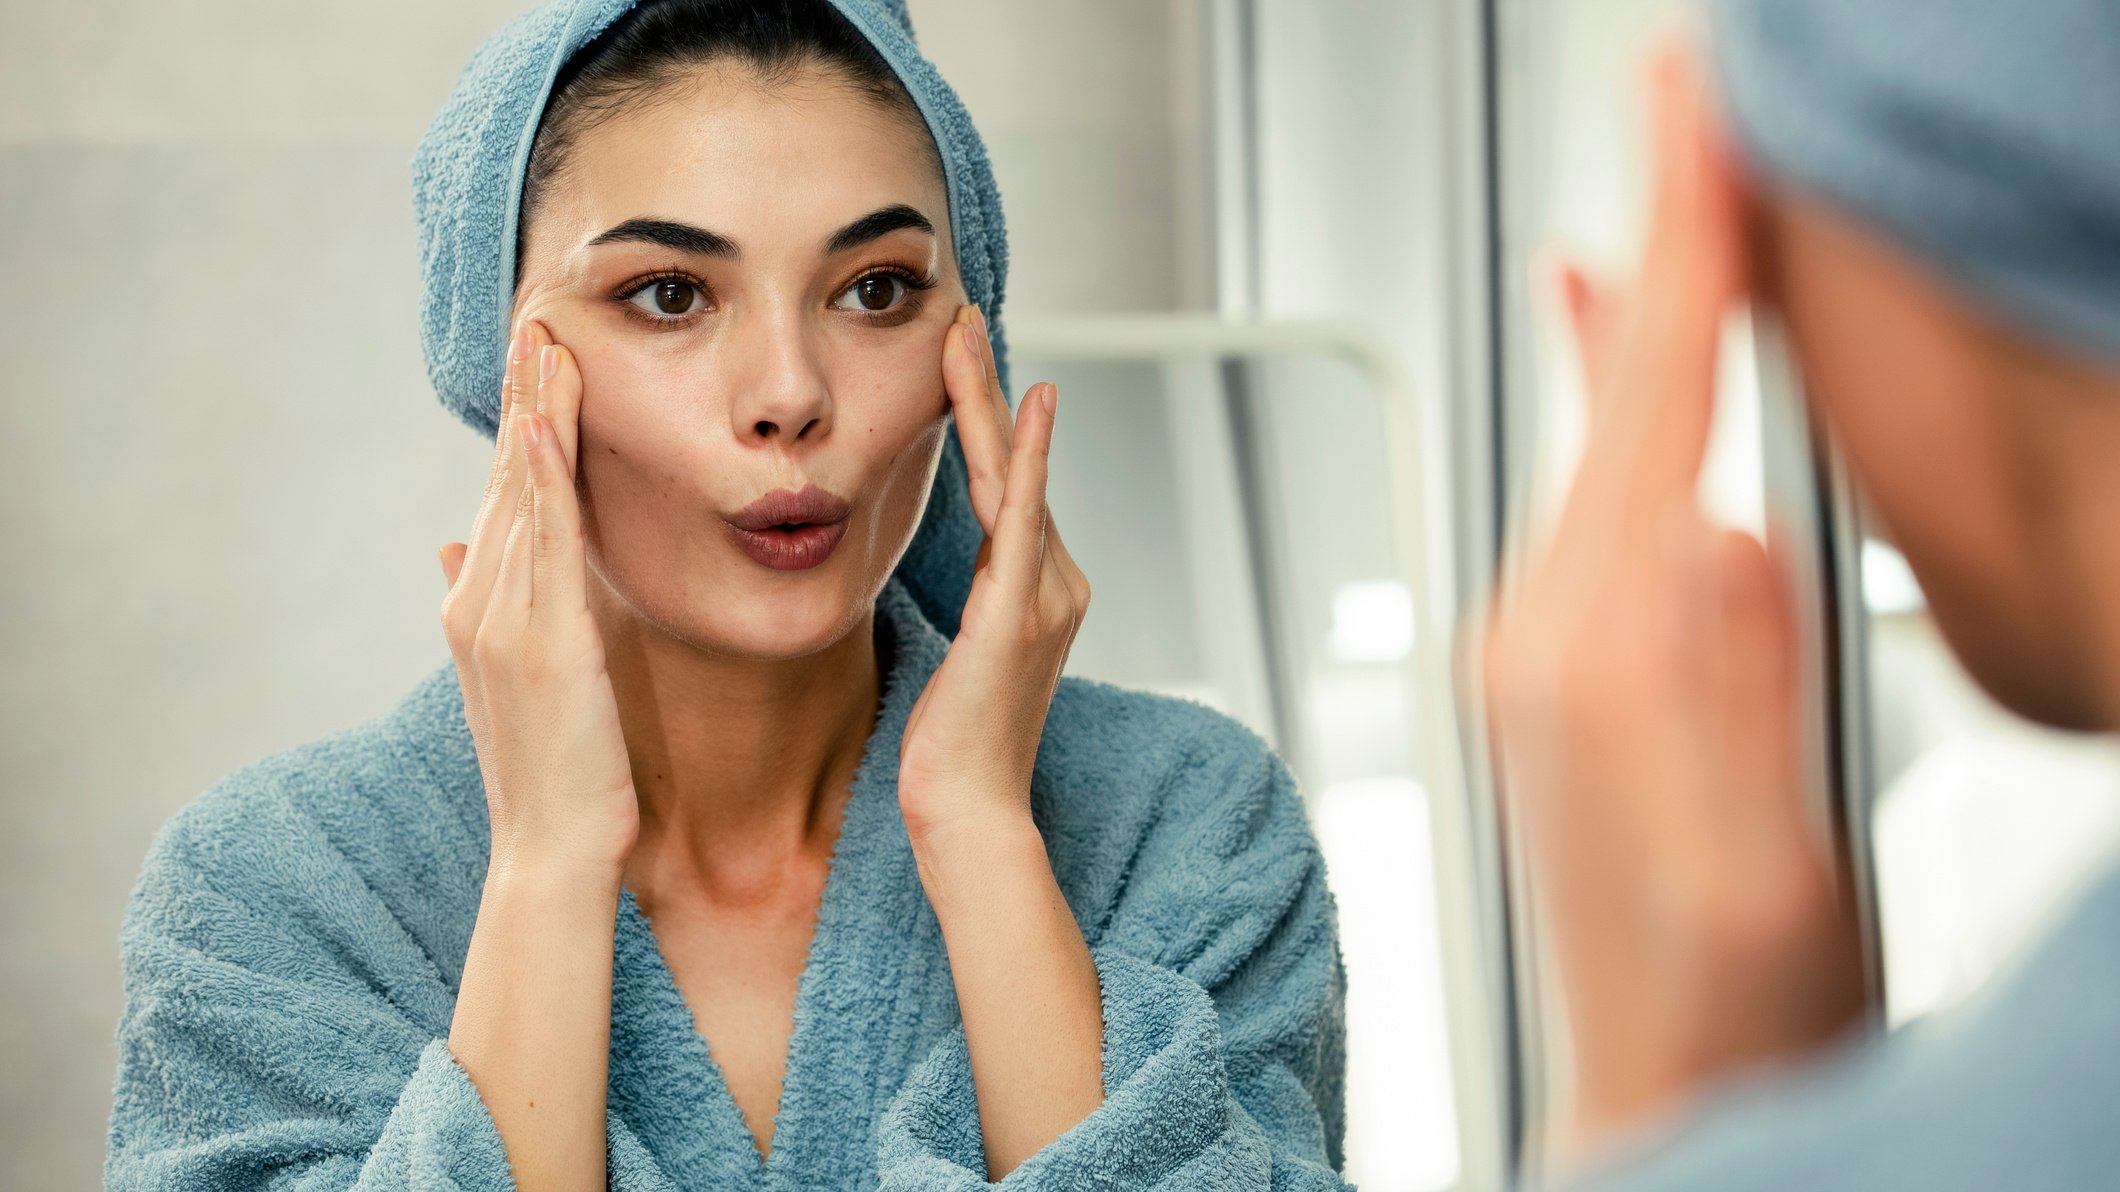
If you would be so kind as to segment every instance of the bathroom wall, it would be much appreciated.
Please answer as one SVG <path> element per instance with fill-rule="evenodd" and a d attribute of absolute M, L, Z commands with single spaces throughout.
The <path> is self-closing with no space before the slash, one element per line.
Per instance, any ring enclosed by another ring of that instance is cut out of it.
<path fill-rule="evenodd" d="M 11 35 L 0 45 L 0 694 L 0 1187 L 92 1187 L 100 1172 L 121 996 L 115 936 L 148 838 L 169 814 L 230 769 L 382 712 L 447 654 L 435 616 L 443 586 L 433 549 L 467 530 L 491 449 L 434 403 L 419 353 L 408 163 L 413 145 L 479 41 L 523 5 L 489 0 L 268 3 L 15 0 Z M 1028 316 L 1172 306 L 1201 294 L 1196 249 L 1179 224 L 1190 116 L 1171 97 L 1188 70 L 1192 6 L 1184 0 L 912 0 L 915 25 L 989 139 L 1013 238 L 1010 313 Z M 1055 475 L 1055 505 L 1133 473 L 1086 450 Z M 1103 435 L 1088 401 L 1070 407 L 1069 441 L 1093 444 Z M 1087 532 L 1073 535 L 1087 567 L 1102 549 Z"/>

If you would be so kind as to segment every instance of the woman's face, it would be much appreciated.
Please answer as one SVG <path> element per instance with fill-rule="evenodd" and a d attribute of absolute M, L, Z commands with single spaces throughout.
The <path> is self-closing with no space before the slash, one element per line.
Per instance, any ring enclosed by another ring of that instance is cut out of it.
<path fill-rule="evenodd" d="M 863 623 L 920 521 L 944 437 L 948 405 L 939 368 L 945 334 L 964 298 L 951 246 L 946 197 L 922 128 L 819 70 L 765 88 L 742 66 L 716 64 L 580 135 L 525 231 L 524 267 L 513 315 L 537 319 L 576 357 L 583 382 L 577 473 L 592 571 L 621 602 L 665 632 L 711 653 L 761 659 L 797 657 L 823 649 Z"/>

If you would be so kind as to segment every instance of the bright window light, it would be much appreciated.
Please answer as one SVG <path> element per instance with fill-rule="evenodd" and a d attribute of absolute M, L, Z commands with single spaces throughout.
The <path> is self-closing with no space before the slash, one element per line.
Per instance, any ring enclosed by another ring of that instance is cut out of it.
<path fill-rule="evenodd" d="M 1363 662 L 1387 662 L 1404 660 L 1411 655 L 1415 638 L 1415 622 L 1412 595 L 1404 583 L 1391 579 L 1357 581 L 1340 586 L 1332 595 L 1333 622 L 1331 632 L 1331 651 L 1340 661 Z"/>

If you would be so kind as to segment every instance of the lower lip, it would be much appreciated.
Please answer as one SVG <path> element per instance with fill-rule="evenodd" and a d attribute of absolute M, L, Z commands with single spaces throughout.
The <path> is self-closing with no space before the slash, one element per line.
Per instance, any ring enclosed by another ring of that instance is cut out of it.
<path fill-rule="evenodd" d="M 826 524 L 809 524 L 792 528 L 775 528 L 753 531 L 725 524 L 731 541 L 759 564 L 777 570 L 803 570 L 813 568 L 825 562 L 844 536 L 848 522 L 842 521 Z"/>

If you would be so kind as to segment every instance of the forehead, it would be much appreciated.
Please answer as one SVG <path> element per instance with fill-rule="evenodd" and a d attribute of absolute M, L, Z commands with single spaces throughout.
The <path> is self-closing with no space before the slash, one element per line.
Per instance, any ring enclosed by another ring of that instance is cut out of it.
<path fill-rule="evenodd" d="M 647 215 L 698 223 L 749 247 L 813 245 L 854 218 L 893 204 L 909 205 L 929 217 L 947 251 L 947 197 L 924 129 L 911 114 L 889 110 L 838 77 L 812 69 L 767 83 L 741 64 L 713 64 L 663 88 L 654 98 L 592 125 L 578 138 L 551 207 L 590 235 L 624 219 Z"/>

